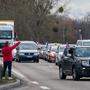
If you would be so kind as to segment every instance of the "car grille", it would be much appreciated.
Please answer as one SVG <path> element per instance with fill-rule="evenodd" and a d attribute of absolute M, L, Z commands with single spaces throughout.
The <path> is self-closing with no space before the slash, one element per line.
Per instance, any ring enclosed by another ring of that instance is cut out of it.
<path fill-rule="evenodd" d="M 30 53 L 30 55 L 34 55 L 34 53 Z"/>
<path fill-rule="evenodd" d="M 29 55 L 29 53 L 25 53 L 25 55 Z"/>
<path fill-rule="evenodd" d="M 25 55 L 34 55 L 34 53 L 25 53 Z"/>

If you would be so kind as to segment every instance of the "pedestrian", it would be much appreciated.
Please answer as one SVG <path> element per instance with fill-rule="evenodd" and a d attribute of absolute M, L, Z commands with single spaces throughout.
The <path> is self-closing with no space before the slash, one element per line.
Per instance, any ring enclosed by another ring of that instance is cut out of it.
<path fill-rule="evenodd" d="M 67 41 L 66 46 L 63 53 L 66 57 L 68 53 L 68 51 L 70 47 L 68 43 Z"/>
<path fill-rule="evenodd" d="M 2 49 L 2 54 L 3 62 L 3 66 L 2 79 L 5 79 L 5 74 L 8 67 L 8 79 L 12 79 L 11 75 L 12 65 L 13 58 L 12 51 L 14 49 L 21 43 L 19 42 L 18 42 L 15 44 L 11 46 L 10 46 L 8 41 L 6 41 L 4 47 Z"/>

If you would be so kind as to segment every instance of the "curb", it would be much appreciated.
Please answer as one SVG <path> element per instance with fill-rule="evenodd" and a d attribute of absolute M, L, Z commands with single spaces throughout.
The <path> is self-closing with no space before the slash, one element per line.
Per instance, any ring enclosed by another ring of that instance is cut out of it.
<path fill-rule="evenodd" d="M 21 83 L 19 79 L 17 79 L 16 82 L 3 85 L 0 85 L 0 90 L 11 90 L 11 88 L 20 86 Z"/>
<path fill-rule="evenodd" d="M 17 73 L 16 75 L 12 70 L 12 74 L 16 76 L 17 78 L 16 81 L 16 82 L 6 84 L 0 85 L 0 90 L 11 90 L 11 88 L 17 87 L 21 85 L 21 81 L 17 76 Z M 0 67 L 2 64 L 1 59 L 0 61 Z"/>

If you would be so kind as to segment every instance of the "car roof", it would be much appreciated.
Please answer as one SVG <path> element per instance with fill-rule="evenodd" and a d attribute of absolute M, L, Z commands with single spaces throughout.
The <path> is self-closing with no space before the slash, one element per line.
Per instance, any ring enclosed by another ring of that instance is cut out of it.
<path fill-rule="evenodd" d="M 86 41 L 90 41 L 90 39 L 85 39 L 83 40 L 77 40 L 77 42 L 79 41 L 83 41 L 81 42 Z"/>
<path fill-rule="evenodd" d="M 22 43 L 35 43 L 36 45 L 36 42 L 32 41 L 19 41 Z"/>

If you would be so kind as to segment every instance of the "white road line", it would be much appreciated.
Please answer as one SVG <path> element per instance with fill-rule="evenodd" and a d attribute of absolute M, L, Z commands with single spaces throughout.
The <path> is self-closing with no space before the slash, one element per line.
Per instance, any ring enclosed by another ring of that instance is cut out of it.
<path fill-rule="evenodd" d="M 33 81 L 30 83 L 37 85 L 39 85 L 39 83 L 35 81 Z"/>
<path fill-rule="evenodd" d="M 49 90 L 51 89 L 45 86 L 40 86 L 41 89 L 45 90 Z"/>
<path fill-rule="evenodd" d="M 14 69 L 13 68 L 12 72 L 22 79 L 27 78 L 25 76 L 18 71 Z"/>

